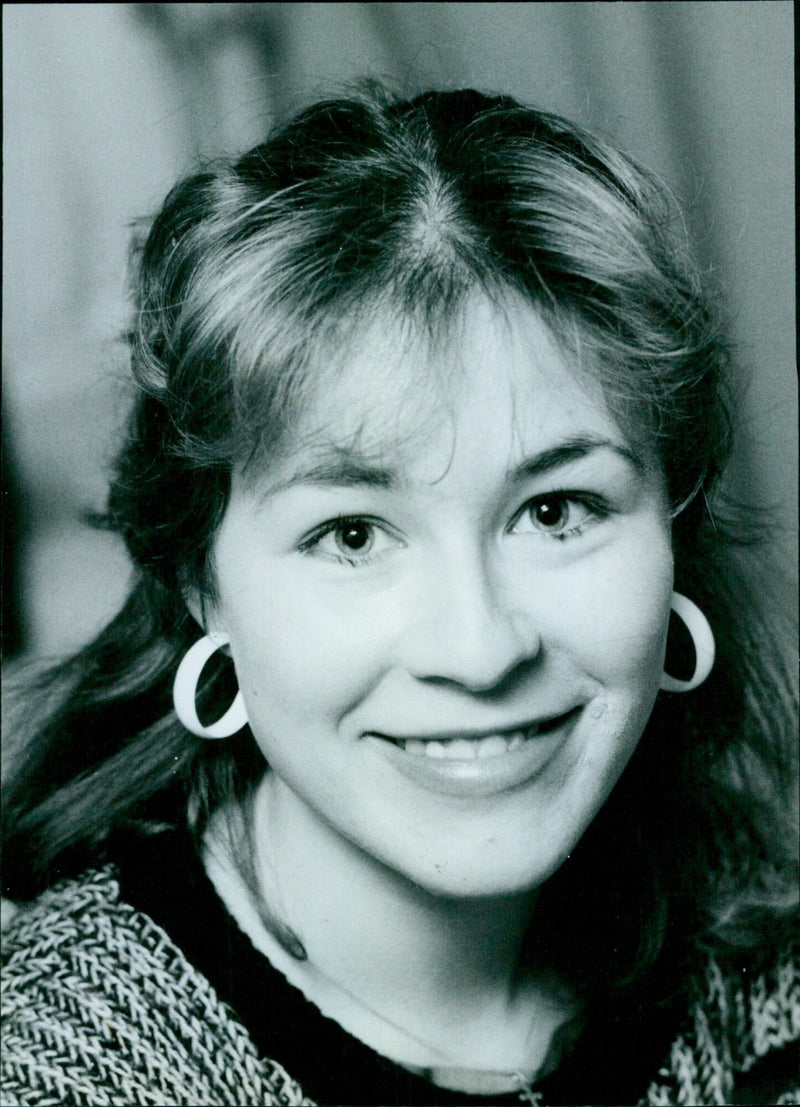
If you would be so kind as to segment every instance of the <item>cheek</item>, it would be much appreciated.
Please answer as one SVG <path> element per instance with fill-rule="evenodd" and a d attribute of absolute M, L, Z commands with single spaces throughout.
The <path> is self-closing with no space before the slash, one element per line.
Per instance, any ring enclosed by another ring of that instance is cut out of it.
<path fill-rule="evenodd" d="M 362 699 L 377 680 L 381 671 L 386 635 L 382 633 L 377 620 L 338 597 L 322 599 L 302 583 L 272 580 L 270 590 L 254 586 L 248 593 L 253 601 L 242 605 L 230 604 L 225 612 L 226 627 L 231 638 L 231 649 L 240 685 L 253 724 L 291 718 L 309 720 L 314 716 L 337 720 Z"/>
<path fill-rule="evenodd" d="M 668 543 L 662 535 L 656 533 L 651 541 L 634 544 L 629 549 L 615 550 L 572 575 L 569 588 L 562 591 L 559 617 L 563 628 L 570 627 L 570 644 L 588 671 L 604 683 L 643 682 L 649 686 L 656 682 L 662 669 L 673 582 L 672 557 Z"/>

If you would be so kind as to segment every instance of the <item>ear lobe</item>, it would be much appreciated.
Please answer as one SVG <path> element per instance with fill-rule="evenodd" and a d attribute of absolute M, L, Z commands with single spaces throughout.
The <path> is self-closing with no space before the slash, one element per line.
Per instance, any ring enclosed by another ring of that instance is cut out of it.
<path fill-rule="evenodd" d="M 202 634 L 225 633 L 218 619 L 214 608 L 208 605 L 203 594 L 193 589 L 184 592 L 184 599 L 189 612 L 197 624 Z"/>
<path fill-rule="evenodd" d="M 199 595 L 193 591 L 190 593 L 184 591 L 184 599 L 189 612 L 192 617 L 200 628 L 205 629 L 206 619 L 204 605 Z"/>

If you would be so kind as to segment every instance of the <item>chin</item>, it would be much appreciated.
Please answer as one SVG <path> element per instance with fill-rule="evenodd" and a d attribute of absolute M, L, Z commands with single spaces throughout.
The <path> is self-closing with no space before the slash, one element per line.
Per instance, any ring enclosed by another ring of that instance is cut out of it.
<path fill-rule="evenodd" d="M 442 862 L 433 866 L 421 873 L 409 874 L 409 878 L 413 884 L 434 897 L 456 900 L 461 899 L 481 899 L 515 897 L 533 893 L 545 883 L 561 866 L 567 858 L 572 846 L 567 847 L 556 856 L 548 859 L 542 859 L 540 863 L 523 869 L 494 866 L 489 867 Z"/>

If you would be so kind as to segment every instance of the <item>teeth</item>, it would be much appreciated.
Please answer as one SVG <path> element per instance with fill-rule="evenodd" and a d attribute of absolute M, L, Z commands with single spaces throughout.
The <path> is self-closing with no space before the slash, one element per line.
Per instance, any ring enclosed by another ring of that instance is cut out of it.
<path fill-rule="evenodd" d="M 536 732 L 535 727 L 525 731 L 517 731 L 507 735 L 493 735 L 480 739 L 469 739 L 459 738 L 442 741 L 422 740 L 409 740 L 398 743 L 407 753 L 418 756 L 425 756 L 438 759 L 469 760 L 496 757 L 521 748 L 526 739 L 533 737 Z"/>
<path fill-rule="evenodd" d="M 458 739 L 443 743 L 436 743 L 442 746 L 446 757 L 466 759 L 474 759 L 477 754 L 477 746 L 475 742 L 465 739 Z"/>
<path fill-rule="evenodd" d="M 478 758 L 487 758 L 502 755 L 510 750 L 510 744 L 511 740 L 501 736 L 494 736 L 480 740 L 476 745 Z"/>

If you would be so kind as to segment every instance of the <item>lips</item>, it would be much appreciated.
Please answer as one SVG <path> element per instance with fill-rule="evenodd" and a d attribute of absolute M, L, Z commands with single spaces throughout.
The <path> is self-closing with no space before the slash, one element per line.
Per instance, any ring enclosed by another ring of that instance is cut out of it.
<path fill-rule="evenodd" d="M 564 713 L 519 729 L 469 734 L 465 733 L 417 738 L 393 738 L 374 732 L 364 735 L 374 752 L 404 778 L 427 791 L 468 800 L 500 794 L 523 787 L 539 776 L 569 740 L 583 707 L 576 707 Z"/>

